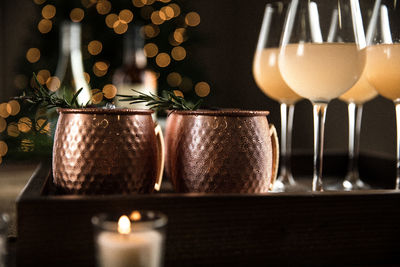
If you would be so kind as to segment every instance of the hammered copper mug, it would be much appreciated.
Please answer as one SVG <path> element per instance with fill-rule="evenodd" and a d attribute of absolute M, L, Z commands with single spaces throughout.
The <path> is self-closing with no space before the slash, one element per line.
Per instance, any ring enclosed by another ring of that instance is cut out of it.
<path fill-rule="evenodd" d="M 177 192 L 235 193 L 260 193 L 267 192 L 275 180 L 277 172 L 279 155 L 278 150 L 278 143 L 275 128 L 269 126 L 267 119 L 268 111 L 221 110 L 217 111 L 207 110 L 199 111 L 171 111 L 168 117 L 165 134 L 166 156 L 166 173 Z"/>
<path fill-rule="evenodd" d="M 115 109 L 86 108 L 84 109 L 58 109 L 59 115 L 53 149 L 53 181 L 58 188 L 67 193 L 78 194 L 116 194 L 149 193 L 160 188 L 164 165 L 164 146 L 161 128 L 153 122 L 151 110 Z"/>

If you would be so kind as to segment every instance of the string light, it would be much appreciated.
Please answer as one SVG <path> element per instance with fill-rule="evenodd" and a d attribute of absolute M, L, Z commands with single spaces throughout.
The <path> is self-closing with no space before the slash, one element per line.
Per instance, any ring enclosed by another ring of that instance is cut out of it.
<path fill-rule="evenodd" d="M 51 76 L 50 71 L 47 70 L 47 69 L 44 69 L 40 70 L 37 74 L 37 78 L 40 84 L 44 85 L 46 82 L 50 77 Z"/>
<path fill-rule="evenodd" d="M 102 43 L 100 41 L 94 40 L 92 41 L 88 44 L 88 52 L 92 55 L 97 55 L 101 53 L 102 49 Z"/>
<path fill-rule="evenodd" d="M 119 20 L 117 20 L 114 24 L 113 26 L 114 32 L 118 34 L 122 34 L 126 32 L 128 29 L 128 25 L 125 21 Z"/>
<path fill-rule="evenodd" d="M 203 97 L 207 96 L 210 92 L 210 87 L 208 83 L 204 82 L 200 82 L 195 85 L 195 92 L 198 96 Z"/>
<path fill-rule="evenodd" d="M 99 61 L 95 63 L 93 67 L 93 71 L 96 76 L 101 77 L 105 75 L 107 73 L 108 69 L 108 64 L 102 61 Z"/>
<path fill-rule="evenodd" d="M 43 18 L 48 19 L 50 19 L 54 17 L 56 13 L 56 9 L 54 5 L 53 5 L 47 4 L 49 5 L 44 6 L 42 10 L 42 14 Z"/>
<path fill-rule="evenodd" d="M 38 24 L 38 30 L 43 34 L 45 34 L 51 31 L 52 27 L 52 22 L 50 20 L 46 19 L 42 19 Z"/>
<path fill-rule="evenodd" d="M 18 127 L 19 131 L 25 133 L 29 132 L 32 128 L 32 122 L 30 118 L 26 117 L 23 117 L 19 119 L 18 123 Z"/>
<path fill-rule="evenodd" d="M 171 72 L 173 73 L 168 74 L 167 78 L 167 82 L 171 87 L 175 87 L 179 86 L 182 81 L 182 78 L 180 74 L 176 72 Z"/>
<path fill-rule="evenodd" d="M 158 52 L 158 46 L 156 44 L 152 43 L 149 43 L 144 46 L 144 52 L 147 57 L 151 58 L 156 56 Z"/>
<path fill-rule="evenodd" d="M 174 11 L 170 6 L 166 6 L 162 8 L 161 7 L 161 11 L 165 16 L 167 21 L 168 20 L 169 20 L 173 18 L 174 16 Z"/>
<path fill-rule="evenodd" d="M 170 63 L 171 59 L 169 55 L 166 53 L 161 53 L 157 55 L 156 60 L 156 64 L 160 67 L 167 67 Z"/>
<path fill-rule="evenodd" d="M 120 10 L 119 17 L 120 20 L 125 22 L 126 23 L 130 23 L 133 19 L 133 14 L 130 10 L 126 9 L 125 9 L 121 11 Z"/>
<path fill-rule="evenodd" d="M 91 99 L 93 104 L 99 104 L 103 99 L 103 94 L 101 90 L 97 89 L 92 89 L 92 97 Z"/>
<path fill-rule="evenodd" d="M 176 3 L 173 3 L 169 4 L 169 8 L 170 7 L 173 9 L 174 13 L 174 17 L 176 17 L 180 15 L 181 10 L 179 6 L 180 5 L 174 4 Z"/>
<path fill-rule="evenodd" d="M 115 97 L 117 93 L 117 89 L 114 85 L 110 84 L 108 84 L 104 86 L 102 92 L 103 90 L 104 97 L 109 98 L 107 99 L 111 99 Z"/>
<path fill-rule="evenodd" d="M 173 36 L 176 42 L 180 44 L 181 43 L 185 41 L 186 39 L 185 35 L 186 31 L 184 28 L 179 28 L 174 31 Z"/>
<path fill-rule="evenodd" d="M 117 14 L 112 13 L 108 15 L 107 15 L 105 19 L 107 27 L 112 28 L 113 28 L 115 22 L 119 19 Z"/>
<path fill-rule="evenodd" d="M 19 129 L 18 131 L 18 126 L 16 122 L 13 122 L 9 124 L 7 128 L 7 134 L 12 137 L 18 137 L 20 133 Z"/>
<path fill-rule="evenodd" d="M 4 118 L 6 118 L 10 115 L 7 110 L 7 103 L 1 103 L 0 106 L 0 116 Z"/>
<path fill-rule="evenodd" d="M 173 48 L 171 52 L 172 58 L 177 61 L 179 61 L 183 60 L 186 56 L 186 52 L 185 48 L 184 48 L 180 46 L 177 46 Z"/>
<path fill-rule="evenodd" d="M 162 12 L 158 11 L 153 11 L 151 15 L 151 19 L 152 23 L 156 25 L 160 25 L 160 24 L 164 23 L 166 17 L 165 16 Z"/>
<path fill-rule="evenodd" d="M 133 5 L 136 7 L 142 7 L 146 4 L 141 0 L 132 0 Z"/>
<path fill-rule="evenodd" d="M 3 157 L 7 154 L 8 150 L 8 146 L 4 141 L 0 141 L 0 156 Z"/>
<path fill-rule="evenodd" d="M 99 0 L 97 4 L 96 5 L 96 9 L 99 14 L 103 15 L 108 14 L 111 10 L 111 6 L 112 8 L 111 2 L 107 1 L 108 0 Z"/>
<path fill-rule="evenodd" d="M 158 26 L 153 24 L 149 24 L 144 26 L 144 30 L 145 36 L 149 38 L 153 38 L 157 36 L 158 35 L 160 31 Z"/>
<path fill-rule="evenodd" d="M 46 85 L 49 90 L 53 92 L 57 91 L 60 87 L 61 86 L 61 82 L 59 78 L 55 76 L 51 76 L 53 77 L 48 78 L 46 82 Z"/>
<path fill-rule="evenodd" d="M 13 116 L 17 115 L 20 111 L 21 108 L 19 102 L 15 100 L 12 100 L 7 103 L 7 107 L 6 108 L 8 113 Z"/>
<path fill-rule="evenodd" d="M 3 132 L 4 132 L 5 128 L 6 130 L 7 124 L 6 120 L 2 117 L 0 117 L 0 133 Z"/>
<path fill-rule="evenodd" d="M 84 17 L 84 10 L 80 8 L 75 8 L 71 10 L 70 15 L 70 19 L 74 22 L 78 22 L 82 21 L 82 20 Z"/>
<path fill-rule="evenodd" d="M 40 50 L 37 48 L 29 48 L 26 54 L 26 58 L 30 63 L 34 63 L 38 61 L 39 61 L 41 54 L 40 55 Z"/>
<path fill-rule="evenodd" d="M 194 27 L 200 24 L 200 15 L 198 13 L 194 12 L 189 12 L 185 17 L 185 23 L 189 26 L 190 26 Z"/>

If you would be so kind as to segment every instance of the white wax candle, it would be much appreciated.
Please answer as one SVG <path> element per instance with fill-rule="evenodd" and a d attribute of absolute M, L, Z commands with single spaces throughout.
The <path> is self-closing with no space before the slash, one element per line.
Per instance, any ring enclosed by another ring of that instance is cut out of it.
<path fill-rule="evenodd" d="M 162 242 L 162 238 L 161 234 L 153 230 L 142 232 L 133 232 L 129 234 L 121 234 L 113 232 L 103 232 L 99 234 L 97 239 L 98 251 L 98 262 L 101 267 L 129 267 L 133 266 L 144 267 L 157 267 L 161 265 Z"/>

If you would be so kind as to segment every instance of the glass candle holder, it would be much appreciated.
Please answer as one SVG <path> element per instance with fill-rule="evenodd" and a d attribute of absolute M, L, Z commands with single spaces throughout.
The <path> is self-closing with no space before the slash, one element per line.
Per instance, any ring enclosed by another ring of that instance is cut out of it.
<path fill-rule="evenodd" d="M 158 267 L 163 265 L 163 261 L 165 237 L 165 233 L 167 222 L 167 217 L 163 214 L 159 212 L 149 211 L 133 211 L 129 214 L 124 215 L 108 214 L 103 214 L 97 215 L 92 218 L 92 222 L 95 228 L 95 235 L 96 255 L 97 265 L 101 267 L 125 267 L 129 266 L 152 267 Z"/>
<path fill-rule="evenodd" d="M 6 214 L 1 214 L 0 212 L 0 267 L 5 267 L 6 265 L 5 260 L 6 262 L 7 246 L 7 236 L 9 220 L 9 216 Z"/>

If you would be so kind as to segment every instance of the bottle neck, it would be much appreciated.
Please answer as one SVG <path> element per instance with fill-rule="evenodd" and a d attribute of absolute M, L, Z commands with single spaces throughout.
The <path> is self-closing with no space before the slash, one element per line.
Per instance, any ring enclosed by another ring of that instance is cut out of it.
<path fill-rule="evenodd" d="M 127 32 L 124 37 L 124 48 L 123 59 L 124 65 L 129 66 L 134 65 L 139 68 L 145 68 L 147 64 L 147 60 L 144 51 L 144 39 L 140 31 L 140 27 L 134 27 L 132 30 Z"/>

